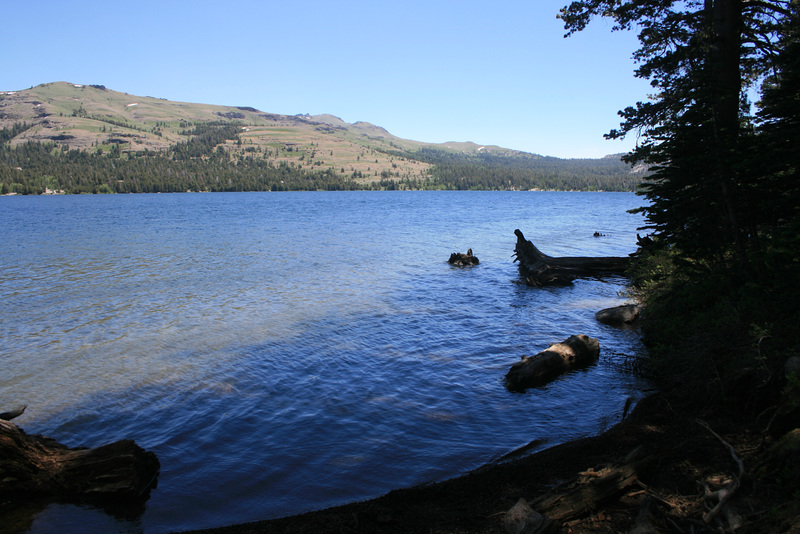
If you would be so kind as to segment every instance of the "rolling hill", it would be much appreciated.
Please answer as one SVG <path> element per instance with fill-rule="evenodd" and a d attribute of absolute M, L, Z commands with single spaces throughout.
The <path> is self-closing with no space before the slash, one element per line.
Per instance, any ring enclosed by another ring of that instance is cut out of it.
<path fill-rule="evenodd" d="M 44 188 L 80 192 L 88 190 L 136 191 L 163 190 L 276 189 L 278 169 L 291 179 L 289 189 L 330 188 L 342 181 L 341 188 L 558 189 L 631 189 L 642 178 L 614 157 L 594 160 L 564 160 L 468 142 L 433 144 L 397 138 L 381 127 L 365 122 L 348 123 L 332 115 L 280 115 L 245 106 L 225 106 L 169 101 L 161 98 L 136 96 L 95 85 L 54 82 L 24 90 L 0 92 L 0 140 L 5 148 L 0 163 L 0 182 L 5 184 L 2 192 L 40 192 Z M 118 171 L 119 167 L 141 169 L 141 164 L 126 163 L 144 158 L 158 163 L 154 165 L 166 172 L 198 173 L 199 165 L 204 164 L 203 180 L 183 180 L 171 185 L 150 180 L 147 187 L 124 187 L 119 184 L 138 175 Z M 96 177 L 64 183 L 64 172 L 87 174 L 92 168 Z M 230 174 L 226 167 L 236 167 L 238 176 L 229 176 L 219 189 L 208 182 L 220 183 L 219 174 Z M 100 158 L 115 159 L 113 176 L 101 176 L 109 164 Z M 38 144 L 36 156 L 20 157 L 23 151 L 31 152 L 33 143 Z M 569 177 L 581 178 L 570 184 Z M 49 147 L 47 157 L 41 147 Z"/>

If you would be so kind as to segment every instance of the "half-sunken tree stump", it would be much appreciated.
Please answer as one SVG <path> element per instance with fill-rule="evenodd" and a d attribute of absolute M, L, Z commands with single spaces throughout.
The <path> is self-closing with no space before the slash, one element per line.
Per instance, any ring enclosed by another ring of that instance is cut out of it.
<path fill-rule="evenodd" d="M 547 349 L 533 356 L 523 356 L 522 360 L 512 365 L 505 378 L 506 387 L 512 391 L 523 391 L 529 388 L 543 385 L 560 375 L 568 371 L 589 365 L 597 361 L 599 357 L 599 340 L 582 334 L 571 336 L 563 342 L 553 344 Z"/>
<path fill-rule="evenodd" d="M 155 484 L 160 468 L 160 464 L 155 454 L 144 450 L 132 440 L 122 440 L 96 448 L 70 448 L 46 437 L 27 434 L 13 423 L 0 419 L 0 499 L 31 497 L 53 498 L 73 502 L 78 501 L 108 503 L 119 501 L 146 500 L 150 490 Z"/>
<path fill-rule="evenodd" d="M 577 278 L 589 276 L 605 276 L 625 273 L 630 262 L 630 257 L 552 257 L 543 253 L 517 229 L 515 233 L 517 240 L 515 251 L 515 261 L 519 261 L 519 270 L 527 285 L 534 286 L 568 284 Z"/>
<path fill-rule="evenodd" d="M 471 247 L 466 254 L 462 253 L 452 253 L 447 263 L 458 266 L 463 266 L 476 265 L 480 263 L 477 257 L 473 255 Z"/>

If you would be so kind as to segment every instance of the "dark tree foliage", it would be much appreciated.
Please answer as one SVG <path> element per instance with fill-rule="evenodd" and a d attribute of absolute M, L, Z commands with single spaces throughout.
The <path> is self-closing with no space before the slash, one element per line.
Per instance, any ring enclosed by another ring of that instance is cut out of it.
<path fill-rule="evenodd" d="M 182 134 L 192 136 L 188 141 L 177 144 L 171 148 L 174 159 L 183 160 L 200 157 L 213 154 L 214 148 L 228 140 L 233 140 L 238 139 L 238 136 L 242 129 L 241 123 L 235 122 L 212 122 L 198 124 L 190 131 L 181 132 Z"/>
<path fill-rule="evenodd" d="M 527 154 L 501 155 L 482 153 L 475 155 L 462 154 L 425 148 L 417 151 L 412 155 L 416 159 L 433 164 L 429 179 L 421 183 L 421 188 L 461 190 L 523 190 L 540 189 L 544 190 L 633 191 L 642 181 L 643 173 L 634 171 L 618 157 L 611 156 L 601 159 L 564 159 Z"/>
<path fill-rule="evenodd" d="M 786 17 L 786 26 L 782 30 L 782 38 L 778 44 L 780 48 L 775 57 L 775 68 L 765 80 L 756 127 L 756 148 L 759 164 L 756 168 L 747 170 L 759 176 L 762 187 L 751 187 L 747 195 L 754 195 L 752 209 L 769 210 L 774 225 L 779 225 L 779 220 L 797 216 L 800 205 L 800 182 L 796 173 L 800 167 L 800 2 L 793 2 L 789 8 L 792 17 Z M 760 185 L 755 180 L 752 185 Z M 764 192 L 771 193 L 765 197 Z"/>
<path fill-rule="evenodd" d="M 6 143 L 15 137 L 31 127 L 32 126 L 24 122 L 14 124 L 9 128 L 5 128 L 0 131 L 0 144 Z"/>
<path fill-rule="evenodd" d="M 778 50 L 774 57 L 774 68 L 765 79 L 757 120 L 751 157 L 745 171 L 752 179 L 745 183 L 748 212 L 760 214 L 765 234 L 770 240 L 765 247 L 767 268 L 772 271 L 778 268 L 800 269 L 800 177 L 797 172 L 800 167 L 800 2 L 794 1 L 787 9 L 784 25 L 780 30 L 781 39 L 777 43 Z"/>
<path fill-rule="evenodd" d="M 128 158 L 114 158 L 78 150 L 63 151 L 54 144 L 29 142 L 12 149 L 7 143 L 0 147 L 0 193 L 41 194 L 47 188 L 73 193 L 138 193 L 204 191 L 274 191 L 297 190 L 338 190 L 363 189 L 363 186 L 329 171 L 312 173 L 288 164 L 274 165 L 261 159 L 246 158 L 235 165 L 223 157 L 183 157 L 175 160 L 172 153 L 149 153 Z"/>
<path fill-rule="evenodd" d="M 393 172 L 383 171 L 380 182 L 364 182 L 362 172 L 309 171 L 289 163 L 276 164 L 250 155 L 232 161 L 224 146 L 229 140 L 238 144 L 242 126 L 239 122 L 214 121 L 185 126 L 181 133 L 189 138 L 164 152 L 123 153 L 118 141 L 107 154 L 61 148 L 57 144 L 28 142 L 11 149 L 8 142 L 28 127 L 24 122 L 0 131 L 0 193 L 41 194 L 48 189 L 74 193 L 114 193 L 204 191 L 327 190 L 377 189 L 520 190 L 530 189 L 632 191 L 641 182 L 642 174 L 634 172 L 616 156 L 599 159 L 561 159 L 521 153 L 508 155 L 481 154 L 474 156 L 423 148 L 417 153 L 389 152 L 395 156 L 423 161 L 433 165 L 429 175 L 423 178 L 393 178 Z"/>
<path fill-rule="evenodd" d="M 752 277 L 762 267 L 763 249 L 778 224 L 773 211 L 765 208 L 777 202 L 785 206 L 784 215 L 796 218 L 797 191 L 788 187 L 796 173 L 797 129 L 792 130 L 787 119 L 795 112 L 788 103 L 797 99 L 796 56 L 786 52 L 796 38 L 798 0 L 713 0 L 695 1 L 651 0 L 588 0 L 574 2 L 560 11 L 568 34 L 582 30 L 594 16 L 612 18 L 616 29 L 638 29 L 641 47 L 633 54 L 639 63 L 636 76 L 648 79 L 657 92 L 651 101 L 641 102 L 620 112 L 623 123 L 607 135 L 613 139 L 636 131 L 642 142 L 624 158 L 631 163 L 646 163 L 652 172 L 642 190 L 651 203 L 640 210 L 647 216 L 649 227 L 663 244 L 676 246 L 707 267 L 722 268 Z M 763 127 L 755 130 L 746 93 L 766 77 L 771 87 L 764 91 Z"/>

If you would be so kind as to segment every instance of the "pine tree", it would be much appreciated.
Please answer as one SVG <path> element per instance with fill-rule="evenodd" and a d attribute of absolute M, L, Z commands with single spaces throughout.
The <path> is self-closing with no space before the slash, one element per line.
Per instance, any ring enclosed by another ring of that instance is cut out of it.
<path fill-rule="evenodd" d="M 761 250 L 762 240 L 758 231 L 760 214 L 752 212 L 749 195 L 756 181 L 762 187 L 764 178 L 745 171 L 757 167 L 752 161 L 759 156 L 753 148 L 755 141 L 745 93 L 768 72 L 782 69 L 775 61 L 777 45 L 789 28 L 792 10 L 796 12 L 797 0 L 777 1 L 708 0 L 683 2 L 658 0 L 589 0 L 575 2 L 562 9 L 560 16 L 569 34 L 582 30 L 594 16 L 613 18 L 616 30 L 638 28 L 641 47 L 633 55 L 639 63 L 635 76 L 650 80 L 657 93 L 651 101 L 639 103 L 620 112 L 624 122 L 607 136 L 611 138 L 623 137 L 630 132 L 637 132 L 642 140 L 625 159 L 632 163 L 646 163 L 653 171 L 643 191 L 650 204 L 639 210 L 646 215 L 649 227 L 662 243 L 677 247 L 709 265 L 726 267 L 749 276 L 754 273 L 753 256 Z M 774 156 L 780 160 L 787 155 L 782 152 Z"/>

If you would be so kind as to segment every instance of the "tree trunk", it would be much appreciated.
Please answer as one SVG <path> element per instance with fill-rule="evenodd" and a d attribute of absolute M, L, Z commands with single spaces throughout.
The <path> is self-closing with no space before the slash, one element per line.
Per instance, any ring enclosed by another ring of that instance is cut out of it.
<path fill-rule="evenodd" d="M 741 67 L 742 0 L 706 0 L 705 5 L 706 16 L 710 21 L 710 28 L 712 37 L 709 55 L 709 68 L 711 80 L 713 122 L 717 180 L 725 210 L 729 235 L 737 253 L 739 266 L 747 276 L 751 276 L 747 247 L 748 241 L 757 237 L 748 238 L 740 221 L 739 205 L 736 189 L 737 178 L 734 166 L 739 146 L 740 128 L 740 100 L 742 84 Z"/>
<path fill-rule="evenodd" d="M 517 229 L 515 233 L 517 240 L 515 251 L 515 261 L 519 261 L 519 270 L 528 285 L 533 286 L 568 284 L 576 278 L 588 276 L 605 276 L 615 274 L 624 274 L 630 262 L 630 257 L 550 257 L 540 251 Z"/>

